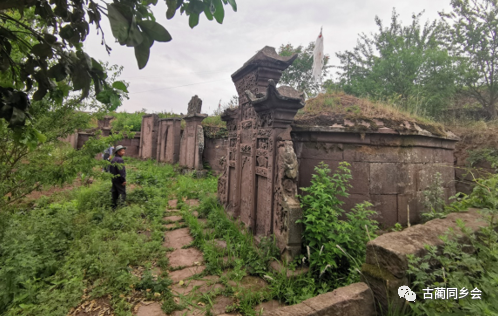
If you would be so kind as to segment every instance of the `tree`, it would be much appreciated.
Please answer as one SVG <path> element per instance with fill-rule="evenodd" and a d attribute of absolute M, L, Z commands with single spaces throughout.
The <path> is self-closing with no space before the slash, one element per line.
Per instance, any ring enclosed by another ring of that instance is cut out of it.
<path fill-rule="evenodd" d="M 305 93 L 307 97 L 316 96 L 321 88 L 313 79 L 312 73 L 313 61 L 313 51 L 315 46 L 312 41 L 305 49 L 302 45 L 294 47 L 290 44 L 280 46 L 277 53 L 282 56 L 290 56 L 296 53 L 298 54 L 297 59 L 283 73 L 279 83 L 291 86 L 297 90 Z M 328 71 L 331 66 L 327 65 L 330 59 L 328 55 L 325 55 L 324 60 L 324 64 L 322 72 L 323 77 L 328 76 Z"/>
<path fill-rule="evenodd" d="M 93 82 L 96 98 L 111 110 L 119 106 L 119 91 L 124 89 L 124 83 L 117 83 L 110 85 L 106 82 L 107 74 L 100 64 L 83 51 L 82 45 L 89 31 L 90 24 L 94 24 L 102 37 L 102 43 L 109 53 L 111 49 L 107 44 L 100 23 L 104 14 L 109 19 L 113 35 L 119 43 L 135 49 L 135 54 L 140 70 L 147 64 L 151 47 L 155 41 L 167 42 L 173 39 L 166 29 L 156 22 L 150 7 L 157 4 L 157 0 L 117 0 L 107 3 L 96 0 L 2 0 L 0 4 L 0 70 L 3 76 L 9 77 L 6 84 L 4 80 L 0 88 L 0 119 L 5 119 L 10 129 L 22 129 L 25 125 L 31 100 L 38 101 L 48 95 L 51 100 L 61 103 L 63 97 L 69 94 L 68 86 L 73 91 L 81 91 L 80 99 L 87 98 Z M 166 17 L 171 20 L 178 10 L 189 16 L 189 24 L 193 29 L 199 22 L 199 14 L 204 13 L 208 19 L 222 23 L 224 16 L 224 5 L 230 4 L 236 10 L 235 0 L 166 0 L 167 8 Z M 36 18 L 28 20 L 25 15 L 34 14 Z M 22 58 L 13 58 L 14 52 L 18 52 Z"/>
<path fill-rule="evenodd" d="M 447 106 L 450 97 L 454 94 L 456 75 L 454 60 L 447 52 L 444 42 L 445 27 L 440 21 L 427 22 L 421 27 L 420 20 L 422 13 L 412 16 L 412 23 L 404 27 L 399 20 L 399 15 L 393 10 L 390 27 L 385 27 L 380 19 L 376 16 L 375 21 L 378 27 L 378 32 L 369 36 L 361 34 L 356 46 L 352 51 L 340 52 L 336 54 L 340 61 L 339 72 L 340 85 L 346 93 L 378 99 L 399 99 L 405 108 L 420 112 L 432 116 L 437 116 L 441 109 Z"/>
<path fill-rule="evenodd" d="M 462 74 L 463 93 L 469 95 L 477 100 L 487 112 L 490 119 L 496 119 L 498 115 L 497 109 L 498 101 L 498 5 L 496 0 L 451 0 L 452 12 L 448 13 L 439 13 L 450 29 L 449 36 L 447 42 L 455 56 L 460 57 L 459 63 Z"/>

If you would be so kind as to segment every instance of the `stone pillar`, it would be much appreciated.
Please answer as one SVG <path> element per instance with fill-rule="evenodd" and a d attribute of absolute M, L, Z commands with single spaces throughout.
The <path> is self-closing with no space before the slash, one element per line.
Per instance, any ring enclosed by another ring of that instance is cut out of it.
<path fill-rule="evenodd" d="M 180 149 L 181 120 L 181 118 L 166 118 L 164 119 L 160 119 L 158 125 L 157 148 L 157 156 L 156 160 L 159 162 L 164 162 L 174 164 L 179 161 Z"/>
<path fill-rule="evenodd" d="M 158 122 L 158 118 L 157 114 L 150 114 L 142 117 L 141 136 L 140 140 L 140 144 L 139 157 L 142 159 L 151 159 L 156 158 L 157 154 L 157 138 Z"/>
<path fill-rule="evenodd" d="M 304 106 L 302 98 L 294 89 L 287 87 L 275 88 L 284 70 L 296 59 L 297 54 L 287 57 L 279 56 L 273 47 L 265 47 L 254 56 L 232 75 L 239 97 L 239 108 L 225 111 L 221 119 L 226 121 L 229 134 L 229 145 L 223 173 L 219 180 L 218 186 L 219 198 L 226 208 L 228 213 L 241 219 L 258 238 L 275 234 L 281 252 L 293 256 L 299 253 L 301 245 L 301 229 L 294 221 L 301 217 L 299 202 L 295 199 L 297 174 L 297 161 L 290 136 L 290 125 L 298 109 Z"/>
<path fill-rule="evenodd" d="M 201 123 L 207 116 L 206 114 L 200 114 L 203 101 L 196 96 L 194 96 L 189 103 L 188 112 L 187 116 L 183 117 L 186 123 L 185 129 L 182 136 L 180 146 L 180 154 L 179 163 L 181 167 L 191 170 L 203 170 L 202 154 L 204 147 L 204 135 Z"/>

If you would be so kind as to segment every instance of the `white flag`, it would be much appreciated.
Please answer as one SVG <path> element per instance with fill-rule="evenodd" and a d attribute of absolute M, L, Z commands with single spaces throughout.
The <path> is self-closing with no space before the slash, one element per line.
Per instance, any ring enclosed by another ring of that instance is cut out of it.
<path fill-rule="evenodd" d="M 324 63 L 324 46 L 322 32 L 322 28 L 320 32 L 320 33 L 315 43 L 313 62 L 313 66 L 312 75 L 314 79 L 317 83 L 321 84 L 322 76 L 321 76 Z"/>

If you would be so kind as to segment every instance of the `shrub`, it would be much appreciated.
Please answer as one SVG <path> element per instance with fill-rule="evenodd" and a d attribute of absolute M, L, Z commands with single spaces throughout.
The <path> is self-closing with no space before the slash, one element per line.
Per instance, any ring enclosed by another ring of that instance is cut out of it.
<path fill-rule="evenodd" d="M 301 189 L 308 194 L 301 197 L 303 212 L 303 218 L 297 222 L 305 224 L 303 236 L 305 244 L 309 247 L 308 254 L 310 265 L 320 276 L 326 273 L 331 277 L 347 276 L 346 284 L 359 276 L 355 273 L 350 275 L 351 266 L 357 266 L 364 261 L 368 236 L 366 229 L 373 233 L 377 230 L 377 222 L 370 218 L 376 213 L 369 209 L 372 205 L 368 202 L 358 204 L 350 211 L 346 213 L 341 207 L 344 203 L 338 197 L 348 197 L 347 189 L 352 186 L 348 183 L 352 178 L 347 162 L 340 162 L 337 173 L 330 175 L 331 171 L 325 163 L 321 162 L 315 169 L 316 174 L 312 175 L 311 186 Z M 353 264 L 349 260 L 351 259 Z"/>
<path fill-rule="evenodd" d="M 498 234 L 496 230 L 498 226 L 498 174 L 489 179 L 478 179 L 472 193 L 455 203 L 454 209 L 465 209 L 469 207 L 481 208 L 487 223 L 476 235 L 465 228 L 463 222 L 457 222 L 465 237 L 463 242 L 458 242 L 455 231 L 441 237 L 444 244 L 441 251 L 434 247 L 427 247 L 428 253 L 422 258 L 409 257 L 409 272 L 414 280 L 413 284 L 419 298 L 424 298 L 424 289 L 449 288 L 457 288 L 459 293 L 464 286 L 467 290 L 468 296 L 460 299 L 418 300 L 413 304 L 411 304 L 413 312 L 418 315 L 498 315 L 498 307 L 496 301 L 498 297 Z M 471 292 L 476 288 L 482 292 L 481 299 L 472 299 Z"/>

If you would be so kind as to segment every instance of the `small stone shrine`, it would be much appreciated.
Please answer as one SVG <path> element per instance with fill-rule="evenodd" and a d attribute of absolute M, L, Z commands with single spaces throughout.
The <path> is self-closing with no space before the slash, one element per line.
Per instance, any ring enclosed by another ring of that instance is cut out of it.
<path fill-rule="evenodd" d="M 226 158 L 221 160 L 224 170 L 218 184 L 218 194 L 228 213 L 241 220 L 253 233 L 257 239 L 274 234 L 282 254 L 293 257 L 301 251 L 302 226 L 294 222 L 302 216 L 299 202 L 296 198 L 297 188 L 298 164 L 290 136 L 291 124 L 297 111 L 304 106 L 304 99 L 297 91 L 289 87 L 275 87 L 282 73 L 296 58 L 298 54 L 288 57 L 279 56 L 273 47 L 266 47 L 261 50 L 231 76 L 239 95 L 239 108 L 229 109 L 222 114 L 222 120 L 226 121 L 229 134 L 229 146 Z"/>

